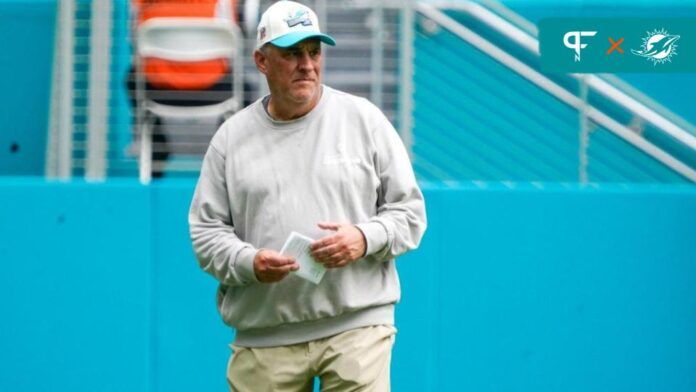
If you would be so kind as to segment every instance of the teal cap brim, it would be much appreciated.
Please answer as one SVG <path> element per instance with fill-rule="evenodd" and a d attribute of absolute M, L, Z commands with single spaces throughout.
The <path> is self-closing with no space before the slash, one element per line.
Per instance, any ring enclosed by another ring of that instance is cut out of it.
<path fill-rule="evenodd" d="M 330 36 L 325 34 L 314 32 L 305 31 L 296 32 L 290 33 L 270 41 L 270 43 L 274 45 L 282 48 L 286 48 L 292 46 L 301 41 L 306 39 L 313 38 L 319 38 L 323 42 L 328 45 L 335 46 L 336 44 L 335 40 Z"/>

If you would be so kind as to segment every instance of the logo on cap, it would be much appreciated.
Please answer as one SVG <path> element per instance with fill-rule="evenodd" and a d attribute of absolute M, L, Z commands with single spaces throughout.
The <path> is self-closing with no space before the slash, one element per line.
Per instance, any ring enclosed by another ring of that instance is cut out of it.
<path fill-rule="evenodd" d="M 291 15 L 288 19 L 284 19 L 290 28 L 291 28 L 300 24 L 304 26 L 311 26 L 312 22 L 310 18 L 307 10 L 300 9 L 296 12 L 294 16 Z"/>

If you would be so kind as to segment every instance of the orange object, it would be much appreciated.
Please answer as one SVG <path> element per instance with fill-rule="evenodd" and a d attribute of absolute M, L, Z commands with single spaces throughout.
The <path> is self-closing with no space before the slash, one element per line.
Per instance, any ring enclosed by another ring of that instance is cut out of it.
<path fill-rule="evenodd" d="M 624 52 L 620 46 L 621 43 L 623 43 L 624 39 L 623 37 L 619 39 L 619 40 L 615 42 L 612 37 L 608 37 L 611 44 L 610 48 L 607 50 L 606 55 L 608 55 L 614 51 L 615 50 L 616 50 L 621 54 L 625 53 Z"/>
<path fill-rule="evenodd" d="M 224 78 L 225 74 L 229 72 L 229 63 L 227 59 L 221 59 L 192 62 L 178 62 L 154 58 L 144 58 L 143 64 L 146 80 L 154 87 L 160 89 L 185 90 L 205 90 Z M 137 8 L 138 14 L 138 24 L 152 18 L 169 17 L 204 17 L 229 19 L 233 24 L 236 20 L 234 12 L 237 3 L 233 0 L 133 0 L 133 6 Z M 228 2 L 230 15 L 217 15 L 219 2 Z"/>

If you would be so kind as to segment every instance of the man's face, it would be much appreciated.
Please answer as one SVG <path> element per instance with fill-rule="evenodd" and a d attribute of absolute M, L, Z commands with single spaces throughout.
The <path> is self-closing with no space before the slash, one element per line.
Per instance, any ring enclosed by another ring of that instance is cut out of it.
<path fill-rule="evenodd" d="M 321 68 L 323 59 L 321 53 L 321 45 L 319 39 L 307 39 L 287 48 L 282 48 L 267 44 L 255 57 L 258 69 L 266 76 L 270 91 L 274 97 L 301 105 L 311 102 L 318 97 L 321 81 Z"/>

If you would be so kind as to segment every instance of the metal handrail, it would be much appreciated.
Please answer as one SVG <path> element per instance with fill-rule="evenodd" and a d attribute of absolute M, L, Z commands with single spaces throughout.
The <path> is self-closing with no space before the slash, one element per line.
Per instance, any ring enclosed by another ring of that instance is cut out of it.
<path fill-rule="evenodd" d="M 652 99 L 621 79 L 611 74 L 595 74 L 595 76 L 609 83 L 625 93 L 635 100 L 641 102 L 653 110 L 659 113 L 682 128 L 688 131 L 691 135 L 696 135 L 696 126 L 690 123 Z M 535 24 L 527 20 L 496 0 L 482 0 L 481 3 L 491 10 L 502 16 L 507 20 L 526 31 L 527 35 L 535 38 L 538 37 L 538 30 Z M 538 50 L 533 50 L 533 54 L 539 54 Z M 461 4 L 452 5 L 448 3 L 451 7 L 455 7 Z M 539 49 L 538 45 L 532 47 Z"/>
<path fill-rule="evenodd" d="M 416 6 L 416 10 L 446 29 L 489 55 L 519 74 L 567 104 L 579 110 L 584 107 L 588 116 L 596 122 L 690 180 L 696 182 L 696 171 L 625 126 L 619 123 L 598 109 L 585 103 L 579 98 L 529 66 L 462 25 L 441 11 L 434 5 L 418 2 Z M 593 87 L 615 101 L 620 103 L 632 112 L 642 116 L 659 128 L 696 150 L 696 138 L 654 111 L 593 75 L 586 75 L 588 86 Z M 529 48 L 535 43 L 538 52 L 538 41 L 493 13 L 474 3 L 457 3 L 456 8 L 470 13 L 517 42 Z"/>
<path fill-rule="evenodd" d="M 399 53 L 400 60 L 399 89 L 399 132 L 401 137 L 410 157 L 412 158 L 413 144 L 413 119 L 412 115 L 413 103 L 413 73 L 414 31 L 415 9 L 410 1 L 402 7 L 402 21 L 400 29 L 401 35 Z"/>
<path fill-rule="evenodd" d="M 619 104 L 632 113 L 639 116 L 664 132 L 692 149 L 696 152 L 696 136 L 683 128 L 645 104 L 634 98 L 607 81 L 594 74 L 568 74 L 578 80 L 582 78 L 589 87 L 611 100 Z M 474 2 L 455 3 L 449 2 L 431 3 L 438 8 L 447 8 L 466 12 L 489 26 L 537 56 L 540 56 L 539 44 L 538 40 L 527 32 L 513 25 L 493 12 Z"/>

